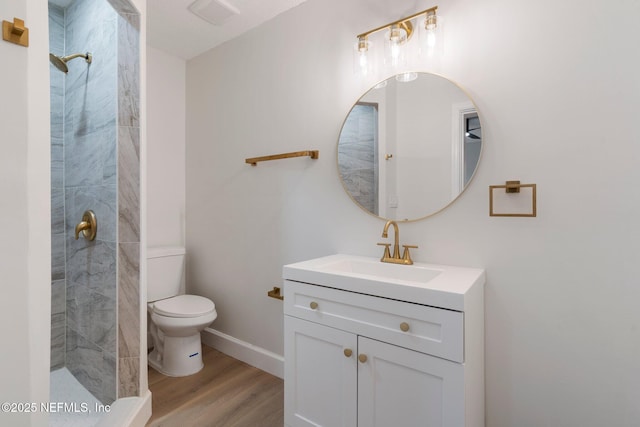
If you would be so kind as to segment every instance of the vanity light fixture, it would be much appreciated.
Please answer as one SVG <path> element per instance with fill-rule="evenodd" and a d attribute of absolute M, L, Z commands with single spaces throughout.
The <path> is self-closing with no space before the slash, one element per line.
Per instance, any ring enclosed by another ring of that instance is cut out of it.
<path fill-rule="evenodd" d="M 408 57 L 421 56 L 428 57 L 439 42 L 438 36 L 441 26 L 441 20 L 436 14 L 439 7 L 435 6 L 409 16 L 357 35 L 357 41 L 354 47 L 354 71 L 365 77 L 370 74 L 379 63 L 395 71 L 401 70 L 408 66 Z M 383 41 L 384 50 L 383 57 L 379 59 L 380 53 L 375 51 L 379 44 L 371 41 L 370 37 L 386 29 Z M 414 42 L 412 47 L 409 42 L 417 31 L 419 41 Z M 407 74 L 407 81 L 411 80 Z"/>

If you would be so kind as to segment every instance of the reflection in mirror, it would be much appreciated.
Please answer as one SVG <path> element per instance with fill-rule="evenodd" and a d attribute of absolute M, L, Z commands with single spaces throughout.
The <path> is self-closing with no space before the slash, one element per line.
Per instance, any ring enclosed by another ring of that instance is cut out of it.
<path fill-rule="evenodd" d="M 418 77 L 410 82 L 402 82 L 393 77 L 377 85 L 362 96 L 347 115 L 338 140 L 338 169 L 344 188 L 354 201 L 369 213 L 386 219 L 403 220 L 417 220 L 438 212 L 458 197 L 470 181 L 478 165 L 482 146 L 482 136 L 480 118 L 472 101 L 458 86 L 443 77 L 426 73 L 418 73 Z"/>

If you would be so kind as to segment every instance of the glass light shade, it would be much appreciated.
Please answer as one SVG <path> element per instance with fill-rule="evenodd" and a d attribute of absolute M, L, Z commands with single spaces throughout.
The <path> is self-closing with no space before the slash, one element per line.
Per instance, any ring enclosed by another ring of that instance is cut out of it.
<path fill-rule="evenodd" d="M 373 44 L 365 38 L 364 39 L 360 39 L 355 43 L 353 51 L 353 58 L 354 74 L 365 77 L 372 73 L 374 64 L 374 56 L 372 50 Z"/>
<path fill-rule="evenodd" d="M 421 55 L 429 58 L 438 52 L 442 51 L 443 42 L 442 17 L 434 14 L 428 14 L 422 21 L 422 25 L 420 25 L 420 49 Z"/>
<path fill-rule="evenodd" d="M 406 58 L 405 45 L 407 41 L 407 34 L 406 30 L 397 25 L 392 25 L 385 35 L 385 64 L 393 68 L 403 67 L 406 63 Z"/>

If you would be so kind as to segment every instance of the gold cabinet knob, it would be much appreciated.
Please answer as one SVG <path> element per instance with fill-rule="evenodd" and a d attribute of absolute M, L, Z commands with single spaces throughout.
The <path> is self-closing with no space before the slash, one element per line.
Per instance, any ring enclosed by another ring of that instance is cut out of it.
<path fill-rule="evenodd" d="M 367 359 L 367 356 L 365 354 L 361 354 L 358 356 L 358 360 L 362 363 L 366 363 Z"/>
<path fill-rule="evenodd" d="M 352 351 L 351 349 L 344 349 L 344 355 L 347 357 L 351 357 L 353 352 Z"/>
<path fill-rule="evenodd" d="M 400 325 L 400 329 L 404 332 L 405 332 L 409 331 L 410 327 L 408 323 L 404 322 L 403 321 Z"/>
<path fill-rule="evenodd" d="M 318 308 L 318 303 L 314 301 L 310 303 L 310 308 L 314 310 Z"/>

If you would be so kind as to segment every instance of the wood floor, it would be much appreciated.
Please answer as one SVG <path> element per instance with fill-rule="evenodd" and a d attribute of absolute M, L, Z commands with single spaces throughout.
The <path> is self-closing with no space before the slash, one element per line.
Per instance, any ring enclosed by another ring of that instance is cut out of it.
<path fill-rule="evenodd" d="M 203 345 L 204 369 L 198 373 L 187 377 L 175 378 L 164 376 L 149 367 L 149 388 L 152 393 L 152 415 L 146 427 L 282 427 L 284 423 L 284 391 L 283 380 L 237 360 L 207 346 Z"/>

